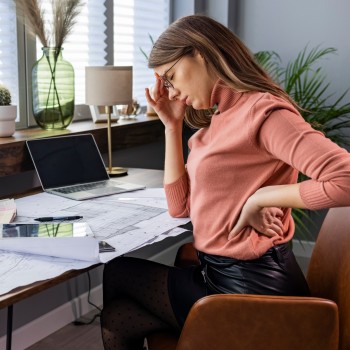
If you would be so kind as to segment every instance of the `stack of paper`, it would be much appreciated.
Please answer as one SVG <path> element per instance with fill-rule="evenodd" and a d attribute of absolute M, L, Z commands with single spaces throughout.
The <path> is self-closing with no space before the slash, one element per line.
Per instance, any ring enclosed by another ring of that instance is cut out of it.
<path fill-rule="evenodd" d="M 16 207 L 15 200 L 13 199 L 2 199 L 4 200 L 0 200 L 0 223 L 5 224 L 12 222 L 15 218 L 16 216 Z"/>

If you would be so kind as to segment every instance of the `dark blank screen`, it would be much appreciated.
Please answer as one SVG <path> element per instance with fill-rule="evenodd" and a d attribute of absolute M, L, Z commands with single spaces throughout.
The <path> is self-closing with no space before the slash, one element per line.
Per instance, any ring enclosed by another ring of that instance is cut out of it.
<path fill-rule="evenodd" d="M 42 185 L 44 189 L 67 186 L 77 184 L 106 180 L 109 178 L 99 151 L 92 135 L 87 133 L 86 135 L 79 135 L 40 139 L 27 141 L 27 145 Z"/>

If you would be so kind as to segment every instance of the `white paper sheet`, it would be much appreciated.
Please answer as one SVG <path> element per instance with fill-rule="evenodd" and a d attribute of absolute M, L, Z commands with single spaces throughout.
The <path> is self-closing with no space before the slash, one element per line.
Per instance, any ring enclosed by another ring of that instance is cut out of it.
<path fill-rule="evenodd" d="M 68 271 L 76 269 L 76 270 L 83 269 L 92 265 L 91 262 L 75 260 L 67 260 L 53 257 L 28 254 L 17 254 L 12 252 L 0 251 L 0 295 L 7 293 L 18 287 L 25 286 L 37 281 L 40 281 L 56 277 Z"/>
<path fill-rule="evenodd" d="M 34 218 L 46 216 L 59 216 L 80 215 L 84 218 L 80 220 L 88 223 L 97 240 L 105 240 L 117 249 L 114 253 L 99 253 L 99 261 L 104 262 L 148 244 L 161 240 L 172 235 L 181 234 L 184 230 L 177 227 L 188 222 L 189 218 L 179 219 L 172 218 L 168 215 L 164 190 L 160 189 L 148 189 L 99 198 L 87 201 L 75 201 L 46 193 L 42 193 L 16 200 L 17 210 L 17 216 L 15 222 L 22 223 L 34 223 Z M 93 252 L 91 254 L 92 258 L 90 262 L 75 260 L 77 256 L 72 257 L 72 260 L 67 260 L 35 255 L 16 254 L 7 252 L 2 252 L 0 262 L 0 295 L 6 293 L 16 287 L 57 276 L 66 271 L 73 269 L 81 269 L 94 264 Z M 43 262 L 51 262 L 47 266 L 43 269 Z M 10 270 L 16 270 L 13 274 Z"/>
<path fill-rule="evenodd" d="M 60 258 L 87 261 L 94 263 L 99 263 L 99 251 L 98 242 L 94 237 L 56 238 L 22 238 L 4 239 L 0 240 L 0 249 L 13 252 L 31 254 L 48 256 Z"/>

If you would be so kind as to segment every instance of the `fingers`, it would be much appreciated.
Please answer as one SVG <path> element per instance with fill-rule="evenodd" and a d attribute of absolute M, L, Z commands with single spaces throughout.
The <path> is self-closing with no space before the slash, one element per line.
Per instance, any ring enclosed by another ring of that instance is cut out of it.
<path fill-rule="evenodd" d="M 283 236 L 284 230 L 284 226 L 282 221 L 282 217 L 281 212 L 283 215 L 283 211 L 277 208 L 274 208 L 273 212 L 270 212 L 268 216 L 263 220 L 263 224 L 259 232 L 269 237 L 272 237 L 276 235 L 281 236 Z"/>
<path fill-rule="evenodd" d="M 148 103 L 153 107 L 154 107 L 154 105 L 161 96 L 162 82 L 158 74 L 156 72 L 155 74 L 155 78 L 156 76 L 155 82 L 152 88 L 152 92 L 150 89 L 151 88 L 145 88 L 145 95 Z"/>
<path fill-rule="evenodd" d="M 278 235 L 279 236 L 283 236 L 283 230 L 280 225 L 274 224 L 273 224 L 267 228 L 266 229 L 264 233 L 266 236 L 271 237 Z"/>
<path fill-rule="evenodd" d="M 228 236 L 228 240 L 230 240 L 234 238 L 240 231 L 242 231 L 245 226 L 242 223 L 238 222 L 235 226 L 230 232 Z"/>
<path fill-rule="evenodd" d="M 275 207 L 271 207 L 273 208 L 270 208 L 271 212 L 272 215 L 277 217 L 281 217 L 280 218 L 284 216 L 284 212 L 279 208 Z"/>
<path fill-rule="evenodd" d="M 156 73 L 154 73 L 156 78 L 156 81 L 154 85 L 153 93 L 153 97 L 156 102 L 160 97 L 167 96 L 168 96 L 168 90 L 164 87 L 164 83 L 161 77 Z"/>
<path fill-rule="evenodd" d="M 282 236 L 272 229 L 267 229 L 264 233 L 264 235 L 271 238 L 277 236 L 279 237 Z"/>
<path fill-rule="evenodd" d="M 160 98 L 162 94 L 161 95 L 162 82 L 160 78 L 158 78 L 160 77 L 156 78 L 156 81 L 153 88 L 153 97 L 154 101 L 156 101 Z"/>
<path fill-rule="evenodd" d="M 150 105 L 154 103 L 154 102 L 150 94 L 149 88 L 145 88 L 145 96 L 147 101 Z"/>
<path fill-rule="evenodd" d="M 250 227 L 260 234 L 264 235 L 268 237 L 274 237 L 276 236 L 283 237 L 284 231 L 284 226 L 282 220 L 283 215 L 283 211 L 278 208 L 265 208 L 263 211 L 263 215 L 259 216 L 259 214 L 253 221 L 251 217 L 249 221 L 244 221 L 241 215 L 237 223 L 234 227 L 229 233 L 228 240 L 230 240 L 237 236 L 245 227 Z"/>

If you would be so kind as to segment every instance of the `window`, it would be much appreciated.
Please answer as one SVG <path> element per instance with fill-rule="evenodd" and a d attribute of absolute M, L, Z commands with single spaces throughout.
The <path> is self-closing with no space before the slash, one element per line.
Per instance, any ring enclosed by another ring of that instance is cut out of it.
<path fill-rule="evenodd" d="M 158 0 L 132 0 L 128 1 L 122 0 L 114 0 L 114 65 L 132 65 L 134 78 L 133 83 L 133 96 L 143 105 L 147 104 L 144 94 L 144 89 L 154 82 L 154 76 L 152 71 L 147 68 L 147 61 L 140 48 L 147 53 L 151 50 L 152 44 L 149 35 L 155 40 L 168 25 L 169 21 L 169 6 L 168 1 Z"/>
<path fill-rule="evenodd" d="M 18 58 L 16 41 L 17 32 L 15 6 L 14 2 L 10 0 L 0 0 L 0 83 L 6 86 L 10 90 L 12 97 L 12 104 L 18 104 L 18 63 L 17 56 Z"/>
<path fill-rule="evenodd" d="M 106 25 L 105 8 L 100 0 L 89 0 L 84 4 L 71 33 L 67 38 L 63 45 L 63 50 L 62 54 L 64 59 L 70 62 L 74 66 L 75 80 L 75 104 L 84 104 L 85 100 L 85 66 L 89 66 L 94 65 L 98 66 L 107 64 L 106 57 L 107 44 L 106 43 Z M 51 11 L 51 0 L 43 0 L 45 11 L 47 18 L 52 18 Z M 37 60 L 42 56 L 42 46 L 39 40 L 37 40 Z"/>
<path fill-rule="evenodd" d="M 146 59 L 139 48 L 149 53 L 151 47 L 150 34 L 155 40 L 169 24 L 169 0 L 105 0 L 90 0 L 84 2 L 83 9 L 77 20 L 72 32 L 63 46 L 63 57 L 73 65 L 75 73 L 75 100 L 77 105 L 84 104 L 85 96 L 85 66 L 113 64 L 118 65 L 133 65 L 133 78 L 134 96 L 141 104 L 145 106 L 144 88 L 153 83 L 153 74 L 147 67 Z M 21 105 L 20 119 L 23 126 L 36 125 L 31 116 L 31 93 L 29 88 L 31 80 L 30 73 L 35 60 L 42 56 L 42 44 L 37 40 L 23 40 L 23 32 L 19 33 L 16 24 L 15 4 L 13 0 L 0 0 L 0 83 L 6 84 L 11 90 L 14 103 Z M 51 9 L 51 0 L 41 0 L 42 4 Z M 26 70 L 27 76 L 23 75 Z"/>

